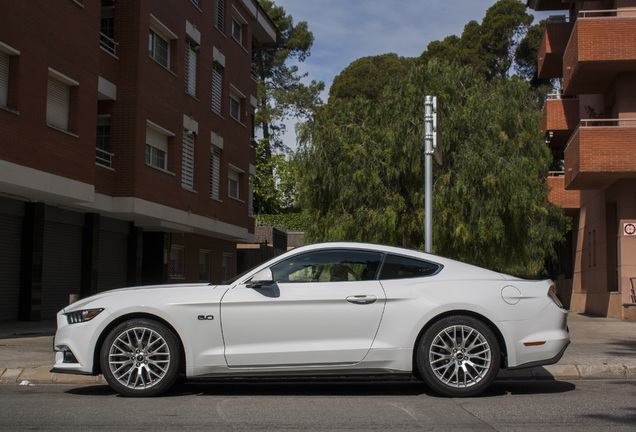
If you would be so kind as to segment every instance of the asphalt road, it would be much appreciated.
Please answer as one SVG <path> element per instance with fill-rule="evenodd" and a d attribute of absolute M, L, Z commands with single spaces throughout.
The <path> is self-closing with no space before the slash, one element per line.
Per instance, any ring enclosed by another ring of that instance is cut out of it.
<path fill-rule="evenodd" d="M 207 430 L 273 430 L 448 431 L 629 431 L 636 431 L 636 381 L 607 381 L 603 380 L 563 382 L 547 380 L 543 381 L 497 381 L 486 394 L 476 398 L 452 399 L 437 397 L 419 382 L 267 382 L 221 381 L 201 383 L 188 383 L 168 396 L 145 399 L 132 399 L 119 396 L 103 385 L 61 385 L 53 384 L 29 386 L 0 385 L 0 430 Z"/>

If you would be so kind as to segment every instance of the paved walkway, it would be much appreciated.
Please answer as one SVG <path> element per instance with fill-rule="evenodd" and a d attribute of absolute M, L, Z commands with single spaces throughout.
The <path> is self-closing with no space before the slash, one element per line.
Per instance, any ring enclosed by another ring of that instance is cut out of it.
<path fill-rule="evenodd" d="M 568 319 L 570 331 L 571 344 L 558 364 L 544 367 L 526 369 L 512 372 L 502 371 L 499 376 L 502 379 L 551 379 L 566 380 L 589 379 L 636 379 L 636 322 L 625 322 L 609 318 L 591 317 L 571 312 Z M 55 322 L 0 322 L 0 383 L 9 384 L 31 383 L 36 384 L 57 382 L 72 383 L 103 383 L 103 377 L 91 377 L 49 373 L 55 362 L 53 347 L 53 337 L 55 330 Z"/>

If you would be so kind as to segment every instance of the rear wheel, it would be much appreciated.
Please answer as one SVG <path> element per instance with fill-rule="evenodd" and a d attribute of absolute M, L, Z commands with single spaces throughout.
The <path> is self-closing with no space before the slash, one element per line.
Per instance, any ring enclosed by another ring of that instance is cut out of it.
<path fill-rule="evenodd" d="M 469 316 L 455 315 L 441 319 L 426 330 L 417 347 L 417 367 L 422 377 L 431 388 L 440 394 L 454 397 L 473 396 L 485 390 L 491 383 L 498 373 L 500 362 L 500 348 L 496 337 L 490 328 L 481 321 Z"/>
<path fill-rule="evenodd" d="M 144 397 L 161 394 L 173 386 L 179 376 L 180 358 L 179 342 L 173 331 L 157 321 L 146 319 L 131 319 L 120 324 L 110 332 L 103 343 L 100 355 L 100 362 L 103 375 L 110 386 L 122 395 Z"/>

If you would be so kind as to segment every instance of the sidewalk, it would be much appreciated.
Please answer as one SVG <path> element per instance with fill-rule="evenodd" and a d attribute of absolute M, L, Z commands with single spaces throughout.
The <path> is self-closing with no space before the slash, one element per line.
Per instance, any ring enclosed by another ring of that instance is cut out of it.
<path fill-rule="evenodd" d="M 570 330 L 571 344 L 558 364 L 544 367 L 525 369 L 511 372 L 503 371 L 499 374 L 499 379 L 547 379 L 568 380 L 591 379 L 636 379 L 636 322 L 624 322 L 609 318 L 591 317 L 575 313 L 570 313 L 568 320 Z M 55 322 L 0 322 L 0 384 L 16 384 L 73 383 L 79 384 L 96 383 L 105 383 L 102 377 L 92 377 L 49 373 L 55 362 L 55 355 L 53 351 L 53 337 L 55 330 Z"/>

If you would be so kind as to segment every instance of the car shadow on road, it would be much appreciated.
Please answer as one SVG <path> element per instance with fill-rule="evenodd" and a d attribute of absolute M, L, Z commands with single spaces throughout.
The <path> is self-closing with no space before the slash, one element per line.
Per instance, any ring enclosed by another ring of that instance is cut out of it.
<path fill-rule="evenodd" d="M 425 384 L 416 380 L 382 380 L 354 381 L 345 379 L 341 380 L 300 380 L 218 379 L 189 381 L 178 386 L 160 397 L 165 398 L 174 397 L 195 396 L 419 396 L 442 397 L 433 391 Z M 497 381 L 477 398 L 504 396 L 510 394 L 544 394 L 563 393 L 573 391 L 577 386 L 568 382 L 546 380 L 542 381 Z M 70 394 L 84 396 L 100 396 L 117 395 L 110 387 L 102 385 L 79 387 L 66 391 Z"/>

